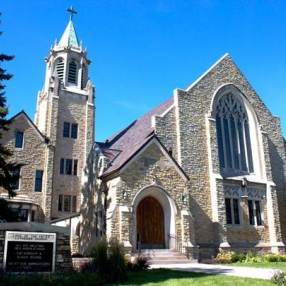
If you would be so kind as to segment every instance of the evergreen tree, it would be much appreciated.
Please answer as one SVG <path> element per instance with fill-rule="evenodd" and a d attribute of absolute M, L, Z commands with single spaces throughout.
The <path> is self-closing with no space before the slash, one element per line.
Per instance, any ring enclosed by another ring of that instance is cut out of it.
<path fill-rule="evenodd" d="M 9 157 L 13 154 L 0 143 L 0 186 L 7 190 L 9 197 L 12 197 L 16 195 L 13 190 L 13 186 L 18 179 L 15 171 L 20 167 L 20 165 L 9 161 Z M 12 75 L 8 73 L 2 66 L 4 62 L 10 61 L 15 57 L 0 52 L 0 140 L 1 138 L 2 132 L 8 130 L 9 120 L 7 120 L 8 109 L 4 90 L 5 86 L 4 82 L 10 80 L 12 77 Z M 0 36 L 2 33 L 0 30 Z M 1 12 L 0 15 L 1 17 Z"/>

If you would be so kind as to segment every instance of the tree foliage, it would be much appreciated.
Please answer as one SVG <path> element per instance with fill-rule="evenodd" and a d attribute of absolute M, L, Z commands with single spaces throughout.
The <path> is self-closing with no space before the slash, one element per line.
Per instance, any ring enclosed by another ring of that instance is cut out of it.
<path fill-rule="evenodd" d="M 15 170 L 21 166 L 20 164 L 14 163 L 8 160 L 12 155 L 11 151 L 1 144 L 1 140 L 0 143 L 0 186 L 7 190 L 10 198 L 16 195 L 12 187 L 18 179 L 15 174 Z M 2 136 L 3 132 L 8 130 L 9 121 L 7 118 L 8 110 L 6 98 L 5 93 L 5 83 L 11 79 L 12 75 L 6 71 L 3 67 L 3 63 L 13 60 L 14 56 L 9 55 L 0 52 L 0 140 Z M 3 34 L 0 32 L 0 36 Z"/>

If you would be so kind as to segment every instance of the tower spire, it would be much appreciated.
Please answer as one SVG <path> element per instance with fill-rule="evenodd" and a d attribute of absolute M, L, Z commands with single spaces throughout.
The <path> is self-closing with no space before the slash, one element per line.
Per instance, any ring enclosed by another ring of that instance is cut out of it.
<path fill-rule="evenodd" d="M 79 42 L 72 20 L 74 15 L 78 13 L 77 12 L 72 5 L 67 10 L 70 14 L 69 21 L 67 26 L 62 36 L 58 45 L 58 46 L 63 47 L 69 47 L 80 48 Z"/>
<path fill-rule="evenodd" d="M 70 17 L 69 20 L 72 21 L 74 15 L 78 13 L 77 12 L 74 8 L 75 7 L 71 6 L 67 9 L 67 13 L 68 11 L 70 13 Z"/>

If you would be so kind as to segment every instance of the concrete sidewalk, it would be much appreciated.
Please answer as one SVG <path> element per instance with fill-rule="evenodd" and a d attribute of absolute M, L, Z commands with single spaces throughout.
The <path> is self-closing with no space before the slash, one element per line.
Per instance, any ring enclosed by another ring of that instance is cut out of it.
<path fill-rule="evenodd" d="M 245 267 L 229 266 L 212 264 L 190 263 L 184 263 L 182 264 L 162 264 L 150 265 L 151 269 L 155 269 L 162 268 L 175 270 L 182 271 L 202 273 L 213 274 L 218 274 L 222 275 L 235 276 L 249 278 L 263 279 L 270 280 L 275 272 L 279 271 L 279 269 L 255 268 L 249 267 Z"/>

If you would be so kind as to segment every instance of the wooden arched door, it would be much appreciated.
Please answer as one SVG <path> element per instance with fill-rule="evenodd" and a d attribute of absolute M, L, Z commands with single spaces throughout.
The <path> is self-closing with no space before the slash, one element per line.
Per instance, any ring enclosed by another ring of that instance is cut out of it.
<path fill-rule="evenodd" d="M 164 213 L 163 209 L 161 205 L 154 197 L 149 196 L 141 200 L 138 206 L 136 215 L 137 219 L 137 244 L 138 248 L 141 244 L 141 248 L 165 248 L 165 242 L 164 219 Z"/>

